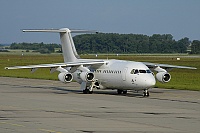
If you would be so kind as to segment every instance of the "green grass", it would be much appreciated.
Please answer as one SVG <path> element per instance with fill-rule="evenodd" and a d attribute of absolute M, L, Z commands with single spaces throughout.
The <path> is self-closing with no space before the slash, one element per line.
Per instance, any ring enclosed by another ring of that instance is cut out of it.
<path fill-rule="evenodd" d="M 198 68 L 196 69 L 198 70 L 178 69 L 173 69 L 170 73 L 172 77 L 171 81 L 168 83 L 164 84 L 157 82 L 156 87 L 162 88 L 179 89 L 196 90 L 200 90 L 200 57 L 196 57 L 179 55 L 173 54 L 175 55 L 122 55 L 118 56 L 114 55 L 98 55 L 98 59 L 108 59 L 106 58 L 113 59 L 127 60 L 136 61 L 150 62 L 176 65 L 190 66 Z M 0 54 L 0 76 L 13 77 L 27 78 L 48 79 L 53 80 L 57 80 L 58 78 L 57 79 L 58 72 L 56 72 L 52 74 L 50 74 L 49 69 L 38 69 L 34 74 L 30 73 L 30 69 L 6 70 L 3 68 L 7 66 L 26 65 L 38 64 L 55 63 L 59 63 L 63 62 L 63 58 L 61 54 L 54 54 L 42 55 L 37 53 L 31 54 L 31 52 L 29 53 L 24 53 L 24 57 L 23 55 L 22 57 L 19 51 L 16 53 L 6 53 Z M 80 57 L 85 58 L 94 58 L 96 59 L 95 55 L 83 55 Z M 181 58 L 180 62 L 176 60 L 177 56 Z"/>
<path fill-rule="evenodd" d="M 39 54 L 20 56 L 22 55 L 16 55 L 8 54 L 10 55 L 0 54 L 0 76 L 13 77 L 28 78 L 45 79 L 57 80 L 58 78 L 57 79 L 58 72 L 56 72 L 52 74 L 50 74 L 50 70 L 48 69 L 43 68 L 39 69 L 34 73 L 32 73 L 31 74 L 30 69 L 25 69 L 9 70 L 5 70 L 4 67 L 9 66 L 24 65 L 28 65 L 41 64 L 52 63 L 63 62 L 62 55 L 59 54 L 55 55 L 43 55 Z"/>

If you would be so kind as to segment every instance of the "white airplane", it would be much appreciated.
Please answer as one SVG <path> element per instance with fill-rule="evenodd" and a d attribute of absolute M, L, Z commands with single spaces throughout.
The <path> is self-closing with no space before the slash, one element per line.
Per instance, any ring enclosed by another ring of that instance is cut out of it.
<path fill-rule="evenodd" d="M 64 63 L 47 64 L 33 65 L 23 66 L 5 67 L 5 69 L 20 69 L 24 68 L 27 69 L 31 69 L 31 72 L 35 72 L 39 68 L 50 68 L 50 72 L 59 71 L 58 79 L 64 83 L 69 83 L 73 80 L 77 81 L 80 85 L 80 89 L 86 94 L 87 93 L 91 94 L 94 88 L 99 89 L 116 89 L 119 95 L 120 93 L 126 94 L 128 90 L 133 90 L 137 91 L 144 90 L 143 96 L 149 96 L 148 88 L 149 89 L 155 85 L 156 81 L 155 79 L 162 83 L 166 83 L 170 81 L 171 75 L 167 72 L 174 68 L 197 69 L 193 67 L 179 66 L 163 64 L 159 64 L 144 62 L 139 62 L 120 60 L 108 60 L 86 59 L 80 59 L 79 55 L 78 55 L 72 38 L 71 33 L 91 33 L 96 31 L 75 30 L 71 30 L 67 28 L 63 28 L 61 29 L 54 29 L 32 30 L 23 30 L 23 32 L 52 32 L 59 33 L 61 42 L 64 60 Z M 155 76 L 154 75 L 153 70 L 157 72 Z"/>

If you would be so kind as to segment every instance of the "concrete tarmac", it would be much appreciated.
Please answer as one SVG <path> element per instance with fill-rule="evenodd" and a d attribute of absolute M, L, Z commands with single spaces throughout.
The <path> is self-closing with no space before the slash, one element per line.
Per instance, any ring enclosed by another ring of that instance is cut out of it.
<path fill-rule="evenodd" d="M 187 91 L 155 88 L 150 90 L 150 97 L 146 98 L 142 97 L 141 93 L 137 93 L 130 91 L 125 95 L 117 95 L 115 90 L 94 90 L 94 94 L 82 94 L 77 83 L 64 84 L 58 81 L 31 79 L 16 78 L 0 77 L 0 133 L 78 133 L 154 133 L 200 133 L 200 91 Z"/>

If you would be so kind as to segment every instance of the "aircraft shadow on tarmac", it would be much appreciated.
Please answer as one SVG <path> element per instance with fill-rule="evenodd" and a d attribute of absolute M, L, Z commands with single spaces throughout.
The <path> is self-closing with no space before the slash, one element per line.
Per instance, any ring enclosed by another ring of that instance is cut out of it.
<path fill-rule="evenodd" d="M 140 91 L 138 92 L 130 91 L 129 90 L 127 94 L 117 94 L 116 90 L 94 90 L 93 94 L 83 94 L 83 92 L 81 90 L 77 89 L 70 89 L 68 88 L 78 87 L 71 85 L 73 86 L 63 86 L 59 87 L 51 86 L 36 86 L 22 85 L 8 85 L 16 88 L 32 88 L 39 89 L 50 90 L 54 90 L 53 92 L 49 92 L 47 93 L 63 94 L 67 94 L 72 93 L 76 94 L 89 95 L 98 95 L 98 94 L 118 96 L 131 97 L 140 98 L 144 98 L 142 92 Z M 150 95 L 149 99 L 164 100 L 170 101 L 174 102 L 174 101 L 190 103 L 200 104 L 200 103 L 195 101 L 179 100 L 175 99 L 161 98 L 151 97 Z M 162 91 L 151 91 L 150 89 L 150 94 L 153 93 L 165 93 Z M 31 91 L 30 93 L 44 93 L 46 92 L 36 91 Z M 26 92 L 18 91 L 20 92 L 13 92 L 16 93 L 29 93 L 27 90 Z M 9 84 L 0 84 L 3 85 L 7 85 Z"/>
<path fill-rule="evenodd" d="M 54 90 L 51 92 L 33 91 L 21 91 L 11 92 L 14 93 L 46 93 L 63 94 L 68 95 L 70 93 L 85 95 L 111 95 L 116 96 L 131 97 L 140 98 L 144 98 L 141 91 L 140 92 L 128 91 L 128 93 L 126 94 L 117 94 L 116 90 L 94 90 L 93 94 L 83 94 L 83 92 L 81 90 L 77 89 L 68 89 L 73 87 L 77 88 L 78 87 L 71 85 L 73 86 L 63 86 L 59 87 L 51 86 L 38 86 L 20 85 L 9 85 L 15 88 L 32 88 L 46 90 Z M 162 100 L 167 101 L 178 102 L 191 103 L 196 104 L 200 104 L 199 102 L 193 101 L 183 100 L 167 98 L 155 97 L 151 97 L 151 96 L 147 98 L 149 99 Z M 151 91 L 150 89 L 150 94 L 156 93 L 161 94 L 166 92 L 160 90 L 156 91 L 155 90 Z M 3 85 L 8 85 L 6 84 L 0 84 Z"/>
<path fill-rule="evenodd" d="M 94 89 L 93 94 L 83 94 L 83 92 L 79 89 L 69 89 L 74 87 L 77 88 L 77 87 L 73 85 L 71 87 L 70 85 L 66 86 L 58 86 L 60 87 L 54 86 L 43 86 L 37 85 L 39 86 L 22 85 L 9 85 L 10 86 L 17 88 L 33 88 L 37 89 L 52 90 L 57 90 L 50 93 L 61 94 L 67 94 L 72 93 L 76 94 L 89 95 L 96 95 L 100 94 L 109 95 L 124 96 L 129 97 L 134 97 L 143 98 L 143 92 L 141 91 L 138 92 L 134 91 L 128 91 L 128 93 L 126 94 L 119 94 L 115 91 L 117 90 L 95 90 Z M 150 93 L 164 93 L 161 91 L 155 91 L 151 92 L 150 90 Z M 35 91 L 31 91 L 31 93 L 43 93 L 45 92 Z M 21 92 L 14 92 L 17 93 L 28 93 L 28 91 L 24 92 L 20 91 Z M 8 85 L 9 84 L 6 84 L 4 85 Z"/>
<path fill-rule="evenodd" d="M 48 89 L 58 90 L 63 92 L 55 92 L 53 93 L 59 94 L 63 94 L 72 93 L 86 95 L 99 95 L 97 94 L 110 95 L 119 96 L 134 97 L 143 98 L 143 92 L 141 91 L 138 92 L 134 91 L 128 91 L 128 93 L 126 94 L 119 94 L 115 91 L 117 90 L 95 90 L 94 89 L 93 94 L 82 94 L 84 93 L 80 90 L 77 90 L 65 88 L 53 87 L 52 89 L 51 87 Z M 153 93 L 164 93 L 162 92 L 157 92 L 153 91 L 155 92 L 150 92 Z"/>

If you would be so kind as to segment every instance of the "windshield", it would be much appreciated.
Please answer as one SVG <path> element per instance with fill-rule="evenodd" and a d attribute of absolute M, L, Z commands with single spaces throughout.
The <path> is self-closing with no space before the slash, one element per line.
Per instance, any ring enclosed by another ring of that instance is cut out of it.
<path fill-rule="evenodd" d="M 151 70 L 146 70 L 147 73 L 152 73 Z"/>
<path fill-rule="evenodd" d="M 139 70 L 140 73 L 146 73 L 146 70 Z"/>
<path fill-rule="evenodd" d="M 152 73 L 151 70 L 147 69 L 149 70 L 145 70 L 141 69 L 141 70 L 136 69 L 132 69 L 130 73 L 132 74 L 145 73 Z"/>

